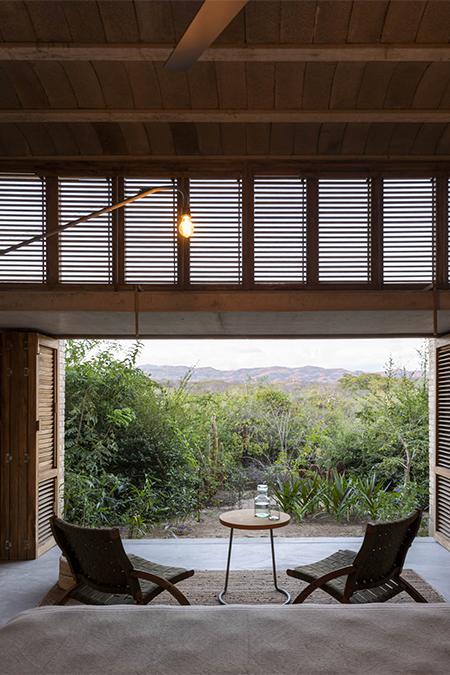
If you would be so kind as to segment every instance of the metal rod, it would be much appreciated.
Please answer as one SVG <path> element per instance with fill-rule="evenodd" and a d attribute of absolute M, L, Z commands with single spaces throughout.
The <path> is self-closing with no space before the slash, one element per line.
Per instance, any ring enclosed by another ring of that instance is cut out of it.
<path fill-rule="evenodd" d="M 219 594 L 218 599 L 220 603 L 224 605 L 228 603 L 224 600 L 224 596 L 227 592 L 229 576 L 231 556 L 232 547 L 233 539 L 233 533 L 234 529 L 231 527 L 230 532 L 229 543 L 227 561 L 225 583 L 223 591 Z"/>
<path fill-rule="evenodd" d="M 274 586 L 277 591 L 285 596 L 286 600 L 284 604 L 289 604 L 291 599 L 290 594 L 284 589 L 278 586 L 277 581 L 276 563 L 275 556 L 274 542 L 273 529 L 270 529 L 270 537 L 272 560 L 272 567 Z"/>
<path fill-rule="evenodd" d="M 10 246 L 0 251 L 0 255 L 2 256 L 38 241 L 45 240 L 58 234 L 72 227 L 105 214 L 116 210 L 143 198 L 159 192 L 170 191 L 174 189 L 182 195 L 184 202 L 185 198 L 184 193 L 177 188 L 167 187 L 155 187 L 141 192 L 133 196 L 94 212 L 67 223 L 54 230 L 33 237 L 29 239 Z"/>

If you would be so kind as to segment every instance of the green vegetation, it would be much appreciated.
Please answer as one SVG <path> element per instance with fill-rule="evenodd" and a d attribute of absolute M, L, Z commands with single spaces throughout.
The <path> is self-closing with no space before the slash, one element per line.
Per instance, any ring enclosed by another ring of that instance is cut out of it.
<path fill-rule="evenodd" d="M 344 376 L 336 387 L 312 387 L 288 393 L 266 384 L 249 384 L 218 393 L 191 391 L 188 377 L 175 388 L 160 386 L 135 366 L 140 344 L 134 345 L 124 357 L 112 343 L 85 340 L 66 343 L 66 444 L 65 513 L 68 520 L 90 526 L 123 525 L 135 536 L 145 532 L 152 525 L 197 514 L 224 491 L 237 500 L 258 482 L 268 481 L 281 507 L 299 520 L 326 512 L 341 521 L 353 518 L 388 519 L 410 511 L 416 505 L 428 507 L 428 410 L 426 377 L 413 380 L 389 363 L 385 375 Z"/>

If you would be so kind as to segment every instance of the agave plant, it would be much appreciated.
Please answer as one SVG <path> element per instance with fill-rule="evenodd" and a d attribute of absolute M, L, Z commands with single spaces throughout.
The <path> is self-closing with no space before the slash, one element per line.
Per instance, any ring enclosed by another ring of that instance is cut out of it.
<path fill-rule="evenodd" d="M 321 498 L 326 511 L 334 516 L 339 520 L 345 518 L 349 519 L 351 513 L 353 509 L 355 501 L 355 486 L 353 480 L 333 469 L 328 478 L 322 481 L 322 487 Z"/>
<path fill-rule="evenodd" d="M 274 497 L 280 508 L 284 512 L 292 515 L 296 515 L 299 500 L 299 496 L 301 489 L 301 479 L 293 477 L 291 474 L 286 476 L 277 478 L 275 484 L 272 489 Z"/>
<path fill-rule="evenodd" d="M 362 503 L 364 512 L 367 513 L 372 520 L 377 519 L 380 502 L 380 497 L 386 490 L 383 481 L 377 480 L 376 474 L 374 472 L 368 476 L 356 478 L 356 484 L 355 482 L 358 499 Z"/>

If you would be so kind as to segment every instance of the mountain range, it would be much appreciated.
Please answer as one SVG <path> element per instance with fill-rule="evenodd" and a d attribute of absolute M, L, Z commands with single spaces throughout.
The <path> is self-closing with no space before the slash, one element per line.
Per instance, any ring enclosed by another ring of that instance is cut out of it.
<path fill-rule="evenodd" d="M 314 384 L 335 384 L 346 374 L 358 375 L 364 372 L 359 370 L 351 371 L 341 368 L 327 368 L 315 366 L 288 367 L 274 366 L 255 368 L 243 368 L 231 370 L 220 370 L 210 367 L 191 368 L 183 365 L 176 366 L 145 364 L 140 366 L 154 381 L 171 385 L 176 384 L 190 373 L 190 383 L 197 385 L 202 385 L 216 383 L 220 388 L 252 382 L 259 382 L 275 383 L 288 388 L 299 386 L 306 386 Z"/>

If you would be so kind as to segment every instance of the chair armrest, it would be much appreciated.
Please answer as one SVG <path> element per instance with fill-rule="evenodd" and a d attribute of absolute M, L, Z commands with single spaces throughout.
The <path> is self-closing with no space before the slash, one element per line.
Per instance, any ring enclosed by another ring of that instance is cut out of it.
<path fill-rule="evenodd" d="M 351 574 L 356 569 L 352 566 L 349 566 L 333 570 L 310 582 L 306 588 L 294 599 L 293 604 L 301 603 L 315 590 L 321 587 L 329 581 L 339 577 Z M 296 577 L 295 570 L 287 570 L 287 575 Z"/>
<path fill-rule="evenodd" d="M 176 586 L 166 579 L 155 574 L 142 570 L 134 569 L 129 573 L 132 577 L 149 581 L 157 585 L 166 590 L 178 601 L 180 605 L 191 605 L 185 596 Z"/>

